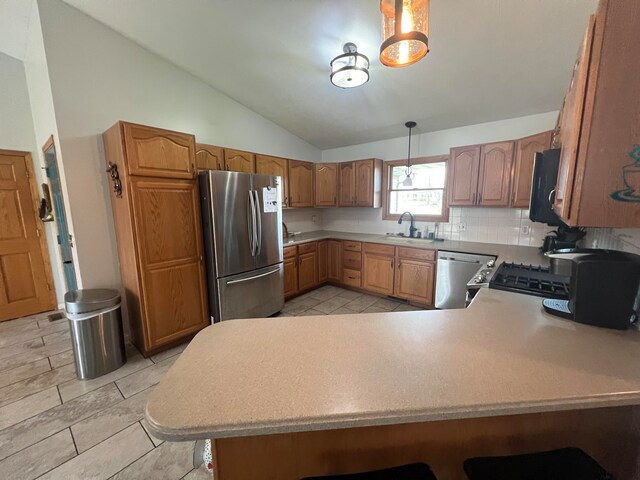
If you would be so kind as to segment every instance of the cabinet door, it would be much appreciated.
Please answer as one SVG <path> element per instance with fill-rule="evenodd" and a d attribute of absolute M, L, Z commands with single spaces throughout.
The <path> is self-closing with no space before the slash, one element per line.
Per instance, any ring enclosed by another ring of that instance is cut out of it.
<path fill-rule="evenodd" d="M 255 155 L 252 153 L 238 150 L 224 149 L 225 170 L 230 171 L 248 173 L 255 173 Z"/>
<path fill-rule="evenodd" d="M 355 204 L 358 206 L 373 207 L 374 195 L 374 160 L 363 160 L 355 162 Z"/>
<path fill-rule="evenodd" d="M 300 291 L 306 290 L 315 286 L 318 282 L 318 257 L 317 252 L 312 252 L 304 254 L 298 256 L 298 287 Z"/>
<path fill-rule="evenodd" d="M 223 148 L 215 146 L 202 144 L 196 144 L 196 166 L 198 170 L 206 170 L 210 169 L 215 170 L 224 170 L 224 157 Z"/>
<path fill-rule="evenodd" d="M 328 266 L 327 270 L 328 280 L 334 281 L 340 283 L 342 280 L 342 241 L 330 240 L 328 243 Z"/>
<path fill-rule="evenodd" d="M 374 292 L 386 295 L 392 295 L 394 288 L 394 265 L 395 261 L 394 257 L 384 256 L 365 252 L 363 256 L 364 260 L 363 265 L 363 278 L 364 276 L 363 288 Z"/>
<path fill-rule="evenodd" d="M 355 189 L 355 169 L 354 162 L 339 163 L 339 206 L 353 206 L 356 200 Z"/>
<path fill-rule="evenodd" d="M 195 139 L 193 135 L 122 122 L 129 174 L 136 176 L 179 178 L 193 178 L 195 174 Z"/>
<path fill-rule="evenodd" d="M 449 168 L 451 173 L 449 201 L 449 206 L 468 206 L 476 204 L 478 187 L 478 177 L 481 146 L 468 146 L 466 147 L 459 147 L 451 149 L 450 156 L 450 164 Z"/>
<path fill-rule="evenodd" d="M 148 350 L 197 332 L 208 324 L 206 301 L 206 290 L 200 212 L 197 184 L 192 180 L 156 179 L 140 177 L 131 179 L 131 195 L 142 288 L 142 307 L 144 314 L 145 341 Z"/>
<path fill-rule="evenodd" d="M 568 219 L 570 211 L 572 190 L 576 167 L 584 107 L 588 72 L 591 58 L 591 50 L 595 25 L 595 17 L 592 16 L 582 43 L 579 55 L 575 65 L 571 82 L 565 97 L 559 126 L 561 142 L 562 142 L 557 184 L 555 192 L 555 199 L 553 208 L 560 217 Z"/>
<path fill-rule="evenodd" d="M 433 305 L 434 295 L 435 263 L 402 258 L 398 260 L 398 266 L 395 278 L 395 294 L 397 297 L 415 301 L 427 305 Z"/>
<path fill-rule="evenodd" d="M 509 200 L 514 147 L 514 142 L 502 142 L 483 145 L 481 149 L 481 154 L 478 184 L 478 195 L 477 204 L 484 206 L 508 206 Z"/>
<path fill-rule="evenodd" d="M 285 299 L 297 293 L 298 289 L 298 261 L 296 256 L 289 258 L 285 258 L 283 263 L 284 269 L 284 293 Z"/>
<path fill-rule="evenodd" d="M 323 283 L 327 281 L 328 277 L 328 241 L 318 241 L 318 283 Z"/>
<path fill-rule="evenodd" d="M 282 178 L 281 193 L 281 203 L 284 209 L 289 206 L 288 167 L 287 160 L 283 158 L 261 155 L 256 155 L 256 174 L 262 174 L 279 176 Z"/>
<path fill-rule="evenodd" d="M 299 161 L 295 160 L 289 160 L 288 164 L 289 174 L 289 182 L 290 206 L 299 208 L 304 207 L 314 207 L 314 164 L 310 162 Z"/>
<path fill-rule="evenodd" d="M 512 192 L 510 206 L 520 208 L 528 208 L 529 206 L 531 193 L 533 168 L 536 153 L 541 152 L 550 148 L 551 143 L 552 131 L 545 132 L 518 140 L 516 144 L 512 184 Z"/>
<path fill-rule="evenodd" d="M 337 163 L 326 163 L 324 164 L 315 164 L 315 207 L 333 207 L 337 206 L 337 176 Z"/>

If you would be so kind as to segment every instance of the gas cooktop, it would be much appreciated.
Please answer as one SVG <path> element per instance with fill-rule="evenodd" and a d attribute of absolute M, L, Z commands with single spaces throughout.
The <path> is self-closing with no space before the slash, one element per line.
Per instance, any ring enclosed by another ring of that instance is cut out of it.
<path fill-rule="evenodd" d="M 550 273 L 549 268 L 540 266 L 509 263 L 504 262 L 499 267 L 489 283 L 489 287 L 495 289 L 527 294 L 546 298 L 561 299 L 569 299 L 569 277 L 565 277 Z"/>

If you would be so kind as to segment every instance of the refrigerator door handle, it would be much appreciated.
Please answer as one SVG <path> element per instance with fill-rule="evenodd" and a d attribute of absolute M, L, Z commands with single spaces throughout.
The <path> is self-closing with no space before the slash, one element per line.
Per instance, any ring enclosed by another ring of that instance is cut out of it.
<path fill-rule="evenodd" d="M 260 278 L 277 273 L 280 271 L 280 267 L 277 268 L 271 271 L 254 276 L 246 278 L 235 280 L 228 281 L 227 284 L 228 285 L 234 284 L 241 283 L 254 280 Z"/>
<path fill-rule="evenodd" d="M 255 208 L 253 195 L 250 189 L 248 193 L 249 197 L 249 202 L 247 205 L 248 215 L 247 213 L 248 221 L 248 229 L 249 243 L 251 251 L 252 256 L 256 255 L 255 248 L 256 243 L 255 240 L 255 225 L 256 227 L 255 218 Z"/>
<path fill-rule="evenodd" d="M 262 219 L 260 209 L 260 205 L 258 193 L 255 189 L 253 192 L 255 199 L 255 211 L 257 227 L 256 232 L 256 255 L 260 255 L 261 251 L 262 239 Z"/>

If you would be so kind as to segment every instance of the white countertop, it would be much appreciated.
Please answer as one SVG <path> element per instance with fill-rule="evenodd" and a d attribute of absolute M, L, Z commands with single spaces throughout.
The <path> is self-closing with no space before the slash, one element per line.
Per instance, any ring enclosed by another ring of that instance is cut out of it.
<path fill-rule="evenodd" d="M 223 322 L 203 329 L 193 340 L 150 396 L 146 413 L 153 435 L 172 441 L 281 433 L 561 410 L 640 404 L 640 332 L 633 330 L 623 332 L 582 325 L 545 314 L 540 298 L 483 288 L 468 309 L 243 320 Z"/>

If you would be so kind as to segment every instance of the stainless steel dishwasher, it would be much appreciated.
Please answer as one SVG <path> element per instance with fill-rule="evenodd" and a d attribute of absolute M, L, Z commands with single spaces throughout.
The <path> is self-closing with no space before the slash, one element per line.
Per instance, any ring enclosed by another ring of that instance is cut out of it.
<path fill-rule="evenodd" d="M 495 259 L 495 256 L 483 255 L 445 251 L 439 251 L 437 263 L 436 294 L 435 307 L 441 309 L 448 309 L 465 308 L 466 294 L 466 285 L 479 269 L 483 265 L 490 260 Z"/>

